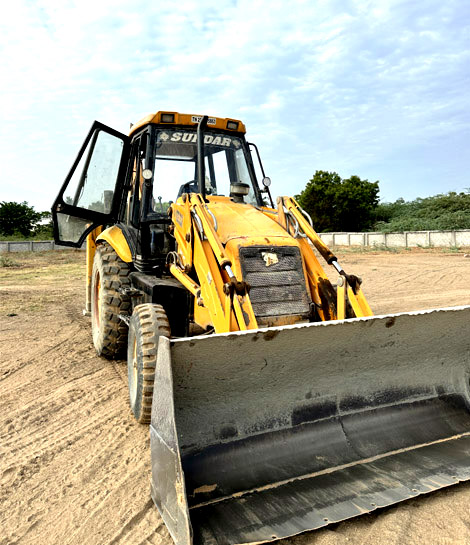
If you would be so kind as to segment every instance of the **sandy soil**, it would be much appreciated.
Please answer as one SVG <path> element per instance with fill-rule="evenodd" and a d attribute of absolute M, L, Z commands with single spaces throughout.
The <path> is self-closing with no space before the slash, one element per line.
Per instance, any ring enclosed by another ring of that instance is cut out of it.
<path fill-rule="evenodd" d="M 126 369 L 122 362 L 110 362 L 95 355 L 91 340 L 89 319 L 82 315 L 83 301 L 84 254 L 79 252 L 50 252 L 42 254 L 9 255 L 17 266 L 0 267 L 0 545 L 27 544 L 96 545 L 173 544 L 171 539 L 149 495 L 149 473 L 150 469 L 148 429 L 133 422 L 127 400 Z M 420 251 L 393 253 L 357 252 L 338 250 L 340 261 L 346 270 L 362 276 L 366 295 L 376 314 L 464 304 L 470 304 L 470 260 L 461 252 Z M 462 484 L 369 515 L 280 542 L 291 545 L 376 544 L 470 544 L 470 484 Z"/>

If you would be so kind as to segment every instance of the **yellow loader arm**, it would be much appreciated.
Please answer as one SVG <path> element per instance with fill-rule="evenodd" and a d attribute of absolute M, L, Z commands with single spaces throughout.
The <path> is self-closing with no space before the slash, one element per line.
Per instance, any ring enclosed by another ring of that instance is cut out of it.
<path fill-rule="evenodd" d="M 188 289 L 195 299 L 195 313 L 199 317 L 205 313 L 207 320 L 194 320 L 201 325 L 212 325 L 216 333 L 257 329 L 258 324 L 249 296 L 250 285 L 242 278 L 237 278 L 231 261 L 217 232 L 217 219 L 210 209 L 211 203 L 206 203 L 201 194 L 189 193 L 182 196 L 170 209 L 178 251 L 168 254 L 168 264 L 171 274 Z M 344 271 L 338 263 L 336 257 L 326 246 L 311 226 L 311 220 L 294 199 L 289 197 L 279 197 L 276 221 L 298 244 L 302 255 L 306 281 L 312 301 L 316 306 L 318 317 L 323 321 L 347 318 L 347 301 L 356 317 L 372 316 L 372 312 L 360 287 L 361 279 Z M 338 284 L 335 292 L 316 255 L 313 248 L 317 250 L 327 263 L 333 266 L 339 274 Z M 266 213 L 272 220 L 274 215 Z"/>
<path fill-rule="evenodd" d="M 323 271 L 308 241 L 312 244 L 329 265 L 333 266 L 340 275 L 337 284 L 337 290 L 336 313 L 328 319 L 344 319 L 346 315 L 346 303 L 348 299 L 357 317 L 364 317 L 374 315 L 361 289 L 362 280 L 354 275 L 348 275 L 339 264 L 336 257 L 325 244 L 313 228 L 312 221 L 308 214 L 303 210 L 293 197 L 279 197 L 277 201 L 278 209 L 277 219 L 280 224 L 299 241 L 306 264 L 308 277 L 312 294 L 317 291 Z"/>
<path fill-rule="evenodd" d="M 169 253 L 169 267 L 171 274 L 183 284 L 194 296 L 197 305 L 207 309 L 216 333 L 252 329 L 258 327 L 249 296 L 249 284 L 238 280 L 233 272 L 231 262 L 226 255 L 222 244 L 215 230 L 216 220 L 207 207 L 200 194 L 191 193 L 183 195 L 182 203 L 178 202 L 172 205 L 170 212 L 173 218 L 174 235 L 178 245 L 178 252 Z M 198 279 L 204 279 L 199 283 L 187 274 L 194 268 Z"/>

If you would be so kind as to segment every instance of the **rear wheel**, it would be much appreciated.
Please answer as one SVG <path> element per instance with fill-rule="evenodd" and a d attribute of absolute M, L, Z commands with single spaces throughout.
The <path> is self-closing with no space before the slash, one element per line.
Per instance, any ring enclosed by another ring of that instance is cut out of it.
<path fill-rule="evenodd" d="M 129 274 L 130 270 L 129 265 L 120 259 L 114 250 L 107 242 L 98 245 L 93 262 L 91 289 L 91 312 L 93 343 L 98 354 L 111 359 L 115 359 L 123 356 L 126 348 L 128 327 L 118 316 L 130 314 L 131 304 L 130 297 L 122 293 L 121 288 L 130 286 Z"/>
<path fill-rule="evenodd" d="M 169 323 L 165 311 L 161 305 L 153 304 L 142 304 L 135 307 L 129 326 L 128 349 L 128 379 L 130 406 L 137 421 L 147 425 L 150 421 L 153 391 L 159 336 L 170 337 L 171 333 Z"/>

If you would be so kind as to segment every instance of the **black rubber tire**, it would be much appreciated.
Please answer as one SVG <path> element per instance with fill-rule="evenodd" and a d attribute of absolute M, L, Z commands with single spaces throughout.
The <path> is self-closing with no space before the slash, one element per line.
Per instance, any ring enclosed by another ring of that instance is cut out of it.
<path fill-rule="evenodd" d="M 128 342 L 128 380 L 130 405 L 135 418 L 139 423 L 146 424 L 150 423 L 152 400 L 159 338 L 161 335 L 170 338 L 171 334 L 170 327 L 165 311 L 161 305 L 148 303 L 136 306 L 130 320 Z"/>
<path fill-rule="evenodd" d="M 130 286 L 129 276 L 130 272 L 130 266 L 120 259 L 114 250 L 106 241 L 98 245 L 95 253 L 92 272 L 91 291 L 91 314 L 93 342 L 98 355 L 113 359 L 118 359 L 124 357 L 127 344 L 128 326 L 119 318 L 119 314 L 128 316 L 131 311 L 131 301 L 129 296 L 120 293 L 120 288 Z"/>

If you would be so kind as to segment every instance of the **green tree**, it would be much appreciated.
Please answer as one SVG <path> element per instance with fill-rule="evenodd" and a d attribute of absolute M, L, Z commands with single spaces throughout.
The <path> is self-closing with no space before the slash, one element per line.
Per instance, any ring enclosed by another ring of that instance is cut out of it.
<path fill-rule="evenodd" d="M 374 212 L 378 204 L 378 197 L 379 189 L 378 182 L 370 182 L 366 180 L 362 180 L 357 176 L 352 176 L 347 179 L 343 179 L 335 172 L 317 171 L 305 188 L 297 198 L 298 202 L 312 217 L 314 227 L 318 232 L 335 231 L 361 231 L 370 229 L 375 219 Z"/>
<path fill-rule="evenodd" d="M 34 232 L 35 237 L 45 240 L 53 239 L 53 232 L 52 215 L 50 211 L 40 212 L 41 216 L 40 223 L 35 227 Z"/>
<path fill-rule="evenodd" d="M 380 203 L 375 211 L 375 228 L 384 232 L 402 231 L 470 229 L 470 192 L 450 192 L 424 198 L 418 198 L 409 202 L 399 199 L 392 203 Z"/>
<path fill-rule="evenodd" d="M 21 203 L 4 201 L 0 203 L 0 234 L 7 236 L 18 233 L 26 237 L 32 234 L 34 230 L 41 220 L 43 216 L 41 212 L 36 212 L 33 207 L 30 207 L 26 201 Z"/>

